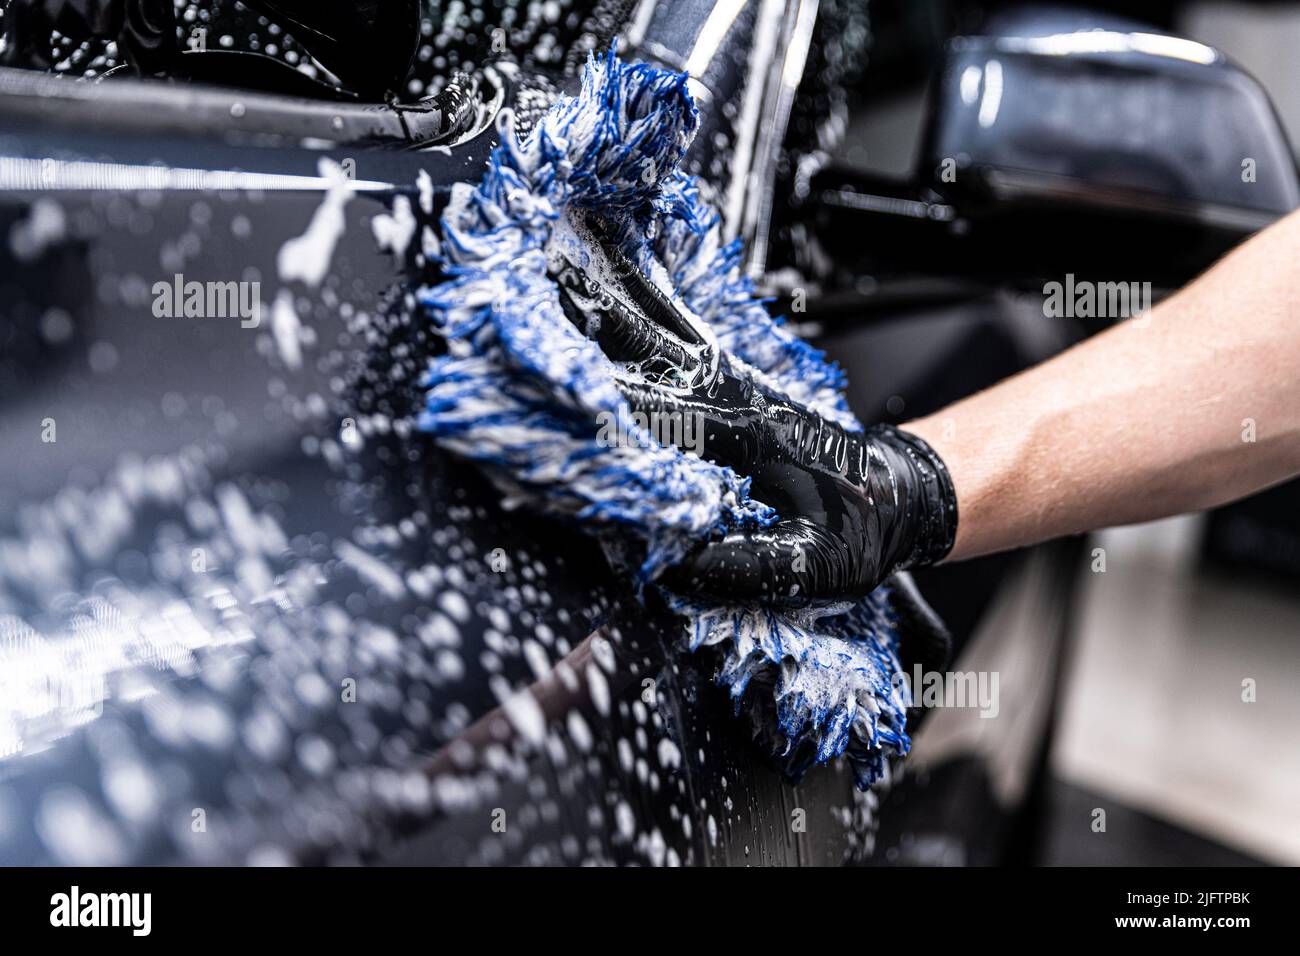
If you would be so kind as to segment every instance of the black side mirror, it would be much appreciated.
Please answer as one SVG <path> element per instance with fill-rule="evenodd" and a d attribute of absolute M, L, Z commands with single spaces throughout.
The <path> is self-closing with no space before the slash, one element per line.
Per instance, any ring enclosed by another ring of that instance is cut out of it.
<path fill-rule="evenodd" d="M 1158 289 L 1180 286 L 1253 232 L 1300 206 L 1296 160 L 1269 98 L 1257 81 L 1210 46 L 1096 12 L 1030 11 L 995 17 L 981 33 L 951 38 L 936 75 L 918 166 L 909 183 L 892 182 L 841 167 L 825 170 L 812 180 L 809 222 L 824 246 L 838 251 L 831 289 L 851 285 L 854 275 L 959 277 L 985 286 L 1017 285 L 1032 288 L 1070 273 L 1097 278 L 1150 281 Z M 845 309 L 863 312 L 863 296 L 856 295 Z"/>
<path fill-rule="evenodd" d="M 1006 204 L 1068 207 L 1076 211 L 1114 212 L 1231 231 L 1253 231 L 1300 205 L 1295 159 L 1270 100 L 1258 82 L 1217 51 L 1198 42 L 1156 32 L 1129 21 L 1060 11 L 1014 15 L 992 23 L 984 35 L 952 39 L 938 83 L 924 154 L 923 175 L 935 191 L 961 205 Z"/>

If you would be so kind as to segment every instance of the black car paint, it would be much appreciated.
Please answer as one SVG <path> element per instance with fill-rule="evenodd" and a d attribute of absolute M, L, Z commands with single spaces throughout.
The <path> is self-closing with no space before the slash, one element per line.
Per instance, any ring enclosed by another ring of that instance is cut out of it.
<path fill-rule="evenodd" d="M 207 207 L 200 252 L 184 263 L 187 280 L 223 280 L 252 266 L 272 284 L 279 247 L 304 229 L 321 199 L 320 189 L 228 191 L 60 189 L 58 181 L 0 189 L 0 216 L 7 234 L 42 198 L 57 201 L 69 228 L 32 262 L 0 249 L 0 332 L 4 339 L 0 528 L 9 539 L 22 534 L 27 507 L 69 486 L 101 483 L 126 451 L 144 460 L 203 446 L 207 484 L 233 483 L 284 527 L 289 545 L 275 562 L 282 574 L 312 559 L 324 544 L 425 514 L 429 523 L 379 550 L 385 563 L 410 572 L 460 546 L 467 660 L 482 664 L 496 607 L 551 629 L 579 678 L 575 687 L 537 678 L 510 644 L 496 659 L 513 690 L 528 688 L 554 723 L 545 741 L 524 742 L 489 686 L 489 669 L 472 666 L 452 685 L 418 687 L 406 660 L 375 657 L 362 630 L 333 636 L 343 671 L 298 660 L 299 674 L 359 673 L 366 719 L 392 747 L 358 745 L 347 708 L 292 705 L 293 732 L 333 741 L 338 763 L 327 776 L 307 770 L 292 752 L 269 762 L 238 746 L 224 752 L 157 739 L 141 701 L 111 700 L 98 720 L 0 768 L 8 821 L 0 848 L 4 863 L 62 862 L 40 838 L 36 808 L 51 788 L 102 793 L 100 725 L 126 732 L 147 763 L 173 774 L 165 812 L 136 831 L 124 862 L 529 862 L 833 863 L 872 860 L 878 794 L 857 795 L 843 768 L 819 770 L 795 787 L 764 766 L 710 675 L 708 658 L 683 656 L 672 620 L 639 607 L 590 542 L 573 530 L 503 510 L 479 478 L 413 434 L 368 434 L 363 448 L 332 461 L 304 449 L 303 437 L 327 441 L 347 417 L 409 415 L 419 398 L 413 378 L 392 379 L 394 348 L 407 347 L 409 373 L 431 346 L 402 303 L 410 276 L 376 247 L 369 222 L 399 193 L 416 202 L 415 177 L 424 170 L 439 189 L 475 177 L 494 131 L 448 154 L 357 146 L 330 148 L 233 144 L 220 126 L 145 137 L 85 116 L 65 124 L 53 99 L 39 111 L 19 94 L 0 99 L 0 159 L 252 172 L 316 178 L 320 159 L 355 160 L 359 178 L 385 186 L 353 199 L 327 284 L 337 301 L 296 288 L 320 345 L 297 374 L 280 367 L 261 333 L 232 321 L 157 319 L 138 298 L 105 293 L 127 276 L 164 278 L 159 248 L 194 230 L 196 204 Z M 961 854 L 967 861 L 998 859 L 1013 804 L 961 795 L 991 791 L 984 748 L 903 779 L 884 814 L 887 838 L 874 858 L 894 863 L 914 832 L 942 832 L 980 845 Z M 238 722 L 286 688 L 266 673 L 277 647 L 260 639 L 233 655 L 213 654 L 207 663 L 228 677 L 158 675 L 166 695 L 215 694 Z M 387 596 L 345 563 L 327 561 L 320 606 L 338 602 L 369 626 L 386 625 L 418 661 L 417 623 L 441 594 Z M 83 595 L 109 570 L 127 586 L 147 584 L 153 571 L 137 558 L 179 514 L 160 505 L 141 508 L 108 567 L 79 559 L 72 572 Z M 858 412 L 964 367 L 959 350 L 945 352 L 940 334 L 910 382 L 856 376 Z M 1027 650 L 1051 685 L 1063 634 L 1058 620 L 1047 638 Z M 72 336 L 53 344 L 39 333 L 40 310 L 62 307 L 72 318 Z M 868 335 L 837 354 L 854 376 L 863 355 L 900 358 Z M 239 610 L 273 629 L 314 608 L 244 608 Z M 967 570 L 972 604 L 985 604 L 1003 565 L 990 576 Z M 953 342 L 1000 327 L 997 318 L 966 316 Z M 191 827 L 189 808 L 204 808 L 218 838 L 204 844 Z M 97 372 L 86 360 L 93 343 L 109 343 L 117 363 Z M 934 599 L 960 592 L 960 571 L 932 581 Z M 347 327 L 342 302 L 376 319 L 363 330 Z M 525 598 L 523 570 L 545 565 L 547 578 Z M 912 795 L 928 784 L 946 793 L 938 810 Z M 1061 588 L 1073 560 L 1054 552 L 1049 556 Z M 179 415 L 164 414 L 171 393 L 195 397 Z M 609 706 L 592 703 L 591 680 L 610 684 Z M 7 613 L 52 612 L 34 595 Z M 40 422 L 59 421 L 59 442 L 42 443 Z M 226 238 L 240 215 L 252 226 L 238 243 Z M 1025 767 L 1041 757 L 1044 736 L 1033 733 Z M 1025 718 L 1046 728 L 1051 701 Z M 590 745 L 568 713 L 586 713 Z M 508 554 L 502 571 L 486 557 L 499 546 Z M 973 642 L 978 610 L 957 635 Z M 455 705 L 461 720 L 428 720 Z M 366 679 L 386 692 L 367 704 Z"/>

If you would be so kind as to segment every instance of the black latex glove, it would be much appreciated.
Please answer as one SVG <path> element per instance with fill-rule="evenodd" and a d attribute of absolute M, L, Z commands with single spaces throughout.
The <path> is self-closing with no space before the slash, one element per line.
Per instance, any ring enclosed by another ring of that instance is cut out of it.
<path fill-rule="evenodd" d="M 787 607 L 862 598 L 894 571 L 936 563 L 949 553 L 954 543 L 957 519 L 956 498 L 948 471 L 936 453 L 921 439 L 886 424 L 862 432 L 850 431 L 773 392 L 697 337 L 701 330 L 625 262 L 601 274 L 620 276 L 617 289 L 597 285 L 586 272 L 567 262 L 551 270 L 561 288 L 561 300 L 568 317 L 596 339 L 610 358 L 637 366 L 637 374 L 619 382 L 628 400 L 636 411 L 702 424 L 703 428 L 661 428 L 660 433 L 703 435 L 701 456 L 752 478 L 751 495 L 776 509 L 781 521 L 765 530 L 732 533 L 705 545 L 664 577 L 668 587 L 721 600 L 758 601 Z"/>
<path fill-rule="evenodd" d="M 717 382 L 685 399 L 648 386 L 628 385 L 625 390 L 633 407 L 649 414 L 697 415 L 704 422 L 702 456 L 752 478 L 751 495 L 776 509 L 782 519 L 769 529 L 734 532 L 704 546 L 670 574 L 666 583 L 717 598 L 753 600 L 792 606 L 863 597 L 894 571 L 937 563 L 952 549 L 956 525 L 956 506 L 950 478 L 941 460 L 921 439 L 888 425 L 876 425 L 863 432 L 850 432 L 799 405 L 772 394 L 737 372 L 724 359 Z"/>

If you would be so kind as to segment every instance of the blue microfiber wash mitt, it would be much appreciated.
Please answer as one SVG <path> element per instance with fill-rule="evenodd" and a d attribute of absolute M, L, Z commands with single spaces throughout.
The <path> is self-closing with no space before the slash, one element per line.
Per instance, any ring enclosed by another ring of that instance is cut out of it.
<path fill-rule="evenodd" d="M 607 545 L 607 553 L 644 588 L 702 541 L 731 530 L 769 526 L 777 519 L 772 509 L 749 496 L 749 479 L 655 440 L 625 402 L 614 376 L 627 373 L 567 319 L 547 263 L 558 247 L 584 263 L 582 216 L 593 211 L 616 229 L 616 245 L 664 292 L 708 324 L 731 360 L 825 417 L 859 429 L 842 397 L 843 372 L 771 318 L 738 268 L 739 244 L 721 244 L 718 216 L 680 167 L 699 120 L 684 75 L 620 60 L 614 52 L 587 62 L 579 95 L 560 100 L 520 144 L 505 114 L 498 125 L 501 140 L 478 187 L 456 186 L 442 219 L 442 284 L 423 290 L 421 298 L 448 351 L 433 360 L 426 376 L 427 403 L 419 423 L 442 446 L 477 463 L 513 504 L 581 521 Z M 785 772 L 797 780 L 811 765 L 846 755 L 863 789 L 879 778 L 889 758 L 908 752 L 905 717 L 912 700 L 897 657 L 898 634 L 887 588 L 855 604 L 799 611 L 710 605 L 668 594 L 669 604 L 687 618 L 686 642 L 692 651 L 709 644 L 723 655 L 718 677 Z M 626 441 L 601 440 L 610 423 Z"/>

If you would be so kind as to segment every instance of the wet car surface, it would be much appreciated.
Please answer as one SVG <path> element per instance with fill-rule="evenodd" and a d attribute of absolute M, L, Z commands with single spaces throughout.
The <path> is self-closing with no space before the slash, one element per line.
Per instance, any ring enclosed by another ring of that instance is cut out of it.
<path fill-rule="evenodd" d="M 420 250 L 452 183 L 474 181 L 496 133 L 489 122 L 459 143 L 422 149 L 237 134 L 252 97 L 228 96 L 232 127 L 195 125 L 166 134 L 79 103 L 56 107 L 57 91 L 11 80 L 0 108 L 0 448 L 0 674 L 10 719 L 0 725 L 0 861 L 7 863 L 613 863 L 692 864 L 895 862 L 912 842 L 914 797 L 885 816 L 889 847 L 875 846 L 880 803 L 891 785 L 858 794 L 845 767 L 819 768 L 796 786 L 768 767 L 713 677 L 711 658 L 684 653 L 680 623 L 610 572 L 598 547 L 577 529 L 507 508 L 479 473 L 443 454 L 415 428 L 421 373 L 434 347 L 412 293 L 431 273 Z M 208 289 L 234 281 L 254 294 L 248 314 L 184 315 L 189 283 Z M 953 747 L 976 788 L 991 791 L 980 748 Z M 989 797 L 989 816 L 998 817 L 1024 793 Z M 1031 765 L 1039 737 L 1031 733 L 1016 760 Z M 1040 730 L 1051 706 L 1038 701 L 1028 720 Z M 922 811 L 940 829 L 949 822 L 943 806 Z M 931 780 L 919 746 L 915 788 Z M 1036 679 L 1050 687 L 1050 645 Z M 852 370 L 863 342 L 839 355 Z M 727 133 L 709 139 L 726 156 Z M 728 170 L 714 157 L 700 172 Z"/>

